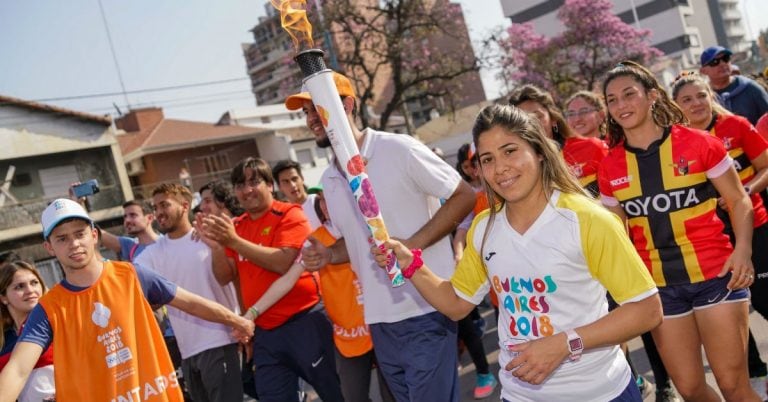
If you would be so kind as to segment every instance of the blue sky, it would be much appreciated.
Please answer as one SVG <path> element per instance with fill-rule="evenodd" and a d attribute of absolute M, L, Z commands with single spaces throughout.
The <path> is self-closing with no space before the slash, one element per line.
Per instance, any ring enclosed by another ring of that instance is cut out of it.
<path fill-rule="evenodd" d="M 167 117 L 214 122 L 227 109 L 254 106 L 240 44 L 251 41 L 250 29 L 258 22 L 258 17 L 264 15 L 265 0 L 227 0 L 214 2 L 209 0 L 162 1 L 140 0 L 102 0 L 125 86 L 127 91 L 233 79 L 241 79 L 232 82 L 188 89 L 127 95 L 132 107 L 164 105 Z M 100 15 L 98 0 L 27 0 L 29 1 L 0 1 L 0 59 L 3 63 L 0 78 L 0 94 L 34 100 L 116 92 L 120 92 L 121 88 Z M 477 39 L 494 26 L 509 24 L 503 17 L 499 0 L 461 0 L 471 35 Z M 125 97 L 119 96 L 45 102 L 96 114 L 114 113 L 113 103 L 125 110 Z M 757 17 L 768 15 L 768 2 L 764 0 L 744 0 L 748 8 L 753 33 L 768 25 L 768 20 Z M 492 97 L 498 95 L 492 72 L 483 75 L 486 93 Z"/>
<path fill-rule="evenodd" d="M 217 2 L 206 0 L 165 1 L 135 0 L 127 1 L 102 0 L 125 87 L 127 91 L 242 78 L 230 83 L 179 90 L 127 95 L 132 107 L 164 105 L 166 116 L 193 120 L 214 121 L 227 109 L 254 105 L 240 43 L 251 42 L 250 30 L 265 13 L 265 0 L 228 0 Z M 34 100 L 84 95 L 120 92 L 121 88 L 100 14 L 98 0 L 0 1 L 0 53 L 3 69 L 0 79 L 0 94 Z M 125 111 L 125 97 L 119 96 L 45 102 L 96 114 L 115 113 L 113 102 Z M 505 25 L 498 2 L 488 0 L 496 9 L 466 12 L 469 16 Z M 486 31 L 482 26 L 472 31 Z M 464 2 L 477 5 L 477 0 Z"/>
<path fill-rule="evenodd" d="M 249 29 L 255 25 L 264 8 L 256 1 L 229 0 L 218 2 L 200 0 L 174 1 L 130 1 L 102 0 L 126 89 L 131 90 L 162 87 L 246 77 L 245 66 L 240 43 L 250 41 Z M 72 0 L 66 1 L 41 0 L 37 1 L 8 1 L 0 3 L 0 54 L 4 66 L 0 84 L 0 93 L 27 99 L 44 99 L 78 95 L 120 92 L 120 84 L 100 15 L 98 0 Z M 229 107 L 253 105 L 253 96 L 249 94 L 249 81 L 244 79 L 233 83 L 186 90 L 129 95 L 132 106 L 174 99 L 179 103 L 216 99 L 227 99 L 220 102 L 168 108 L 167 115 L 211 121 Z M 100 114 L 109 112 L 113 102 L 124 107 L 125 97 L 118 96 L 85 100 L 50 102 L 63 106 Z M 215 104 L 215 113 L 205 111 Z"/>

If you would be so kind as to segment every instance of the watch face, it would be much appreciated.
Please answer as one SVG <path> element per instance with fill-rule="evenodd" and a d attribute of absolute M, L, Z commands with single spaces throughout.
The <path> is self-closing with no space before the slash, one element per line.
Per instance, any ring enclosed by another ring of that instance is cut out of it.
<path fill-rule="evenodd" d="M 576 351 L 584 349 L 583 348 L 582 338 L 577 338 L 575 339 L 571 339 L 568 341 L 570 350 L 572 351 Z"/>

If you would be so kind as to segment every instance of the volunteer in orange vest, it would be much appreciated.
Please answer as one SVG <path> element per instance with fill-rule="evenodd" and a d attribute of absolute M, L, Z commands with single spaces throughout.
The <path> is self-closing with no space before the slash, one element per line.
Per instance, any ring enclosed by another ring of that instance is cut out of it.
<path fill-rule="evenodd" d="M 41 218 L 45 248 L 63 267 L 66 278 L 40 299 L 40 304 L 33 309 L 8 363 L 0 375 L 0 402 L 14 402 L 42 352 L 50 345 L 54 346 L 56 396 L 58 400 L 79 402 L 121 400 L 162 401 L 182 401 L 182 394 L 161 333 L 149 306 L 167 304 L 206 320 L 226 324 L 235 328 L 234 334 L 243 341 L 253 334 L 253 323 L 236 315 L 225 307 L 184 290 L 152 271 L 128 263 L 102 260 L 96 250 L 98 236 L 92 220 L 80 205 L 68 199 L 56 199 L 44 210 Z"/>

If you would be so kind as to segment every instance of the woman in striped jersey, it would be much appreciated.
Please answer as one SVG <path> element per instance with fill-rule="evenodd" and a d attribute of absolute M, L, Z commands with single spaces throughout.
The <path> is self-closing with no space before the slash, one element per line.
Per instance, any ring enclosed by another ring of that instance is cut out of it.
<path fill-rule="evenodd" d="M 610 150 L 599 170 L 599 187 L 603 204 L 628 222 L 630 237 L 658 286 L 664 311 L 664 322 L 652 332 L 665 366 L 679 392 L 686 400 L 719 401 L 719 396 L 705 382 L 701 350 L 702 344 L 725 400 L 760 401 L 750 386 L 746 366 L 749 285 L 755 280 L 751 259 L 752 205 L 740 182 L 732 161 L 719 139 L 683 125 L 686 121 L 683 111 L 672 101 L 650 71 L 635 62 L 622 62 L 609 72 L 604 83 L 604 93 L 610 115 L 608 132 Z M 718 197 L 722 197 L 727 205 L 735 236 L 735 247 L 723 232 L 724 225 L 715 212 Z"/>

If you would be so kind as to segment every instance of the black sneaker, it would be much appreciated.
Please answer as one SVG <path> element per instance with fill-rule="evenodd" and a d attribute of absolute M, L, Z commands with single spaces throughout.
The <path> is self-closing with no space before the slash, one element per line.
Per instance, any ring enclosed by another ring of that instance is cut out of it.
<path fill-rule="evenodd" d="M 671 386 L 667 386 L 662 388 L 657 388 L 655 402 L 680 402 L 680 400 Z"/>

